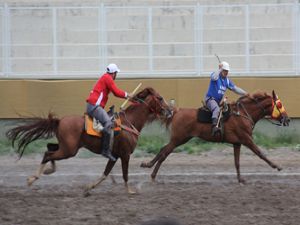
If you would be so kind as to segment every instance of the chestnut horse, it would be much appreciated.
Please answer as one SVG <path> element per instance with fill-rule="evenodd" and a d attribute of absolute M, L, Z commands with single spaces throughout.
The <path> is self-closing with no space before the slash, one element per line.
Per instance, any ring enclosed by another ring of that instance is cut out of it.
<path fill-rule="evenodd" d="M 237 178 L 239 183 L 245 183 L 245 181 L 240 174 L 240 149 L 242 144 L 251 150 L 259 157 L 269 164 L 273 168 L 277 169 L 278 171 L 282 170 L 279 166 L 269 160 L 261 151 L 257 145 L 253 141 L 252 133 L 255 125 L 259 120 L 267 116 L 271 116 L 271 118 L 280 122 L 280 125 L 288 126 L 290 120 L 280 100 L 273 90 L 272 96 L 265 93 L 259 92 L 254 93 L 251 95 L 245 95 L 229 105 L 231 110 L 228 120 L 224 121 L 223 126 L 224 133 L 223 133 L 222 137 L 219 135 L 215 137 L 211 136 L 211 124 L 197 122 L 197 109 L 191 109 L 181 108 L 174 112 L 173 116 L 168 123 L 169 126 L 171 122 L 172 129 L 169 143 L 160 149 L 160 151 L 151 161 L 142 163 L 140 167 L 150 168 L 156 164 L 156 165 L 151 175 L 153 182 L 162 163 L 167 157 L 176 147 L 185 143 L 193 137 L 198 137 L 207 141 L 216 142 L 225 142 L 233 145 L 234 153 L 235 165 L 237 173 Z"/>
<path fill-rule="evenodd" d="M 17 150 L 21 157 L 27 145 L 32 142 L 38 139 L 56 136 L 58 144 L 53 144 L 49 143 L 47 146 L 48 150 L 44 154 L 43 159 L 35 175 L 29 177 L 27 180 L 29 186 L 40 177 L 41 173 L 48 174 L 52 173 L 56 171 L 55 160 L 60 160 L 69 158 L 75 156 L 80 148 L 84 147 L 97 154 L 101 154 L 101 141 L 99 137 L 91 136 L 87 134 L 84 128 L 84 116 L 67 116 L 60 119 L 56 118 L 50 113 L 47 118 L 32 118 L 31 123 L 19 126 L 12 129 L 7 132 L 7 136 L 12 142 L 12 146 L 18 139 L 18 148 Z M 171 116 L 171 111 L 168 105 L 162 97 L 152 88 L 146 88 L 133 97 L 133 103 L 124 110 L 119 113 L 120 118 L 123 126 L 132 129 L 121 130 L 119 134 L 115 136 L 112 149 L 112 153 L 116 158 L 120 157 L 122 166 L 123 177 L 128 193 L 134 192 L 128 187 L 128 166 L 131 152 L 133 153 L 137 143 L 139 133 L 147 122 L 150 122 L 156 119 L 161 119 L 162 123 L 166 118 Z M 105 179 L 115 165 L 115 161 L 109 160 L 102 177 L 94 183 L 88 186 L 87 191 L 93 188 Z M 51 168 L 45 169 L 46 163 L 51 161 Z M 134 130 L 136 132 L 130 132 Z"/>

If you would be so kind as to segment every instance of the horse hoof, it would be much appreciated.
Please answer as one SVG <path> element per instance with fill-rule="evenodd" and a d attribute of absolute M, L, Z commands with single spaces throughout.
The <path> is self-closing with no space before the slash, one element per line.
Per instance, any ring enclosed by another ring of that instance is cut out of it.
<path fill-rule="evenodd" d="M 239 184 L 240 186 L 244 186 L 246 183 L 247 182 L 243 179 L 239 179 Z"/>
<path fill-rule="evenodd" d="M 84 197 L 89 197 L 91 195 L 89 191 L 90 190 L 85 190 L 83 194 Z"/>
<path fill-rule="evenodd" d="M 48 168 L 44 170 L 43 173 L 44 175 L 48 175 L 53 173 L 56 171 L 52 170 L 54 169 Z"/>
<path fill-rule="evenodd" d="M 27 180 L 27 185 L 30 186 L 32 185 L 34 181 L 38 179 L 36 176 L 30 176 L 32 177 L 28 177 Z"/>
<path fill-rule="evenodd" d="M 130 188 L 127 190 L 128 194 L 132 195 L 137 193 L 137 192 L 133 190 Z"/>
<path fill-rule="evenodd" d="M 148 164 L 149 163 L 143 162 L 142 162 L 140 166 L 140 167 L 145 168 L 149 167 Z"/>

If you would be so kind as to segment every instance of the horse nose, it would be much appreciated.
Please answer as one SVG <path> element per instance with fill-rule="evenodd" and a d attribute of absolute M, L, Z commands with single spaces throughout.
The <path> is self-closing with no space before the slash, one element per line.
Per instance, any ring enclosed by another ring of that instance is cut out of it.
<path fill-rule="evenodd" d="M 283 124 L 285 126 L 289 126 L 290 120 L 290 118 L 288 117 L 283 117 L 282 125 Z"/>

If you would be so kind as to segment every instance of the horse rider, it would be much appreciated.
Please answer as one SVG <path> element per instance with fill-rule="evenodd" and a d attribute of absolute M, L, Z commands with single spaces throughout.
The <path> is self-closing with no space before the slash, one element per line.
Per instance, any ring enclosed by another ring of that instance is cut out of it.
<path fill-rule="evenodd" d="M 104 109 L 107 102 L 109 93 L 111 92 L 117 97 L 126 99 L 127 98 L 132 98 L 132 94 L 126 92 L 122 90 L 117 87 L 114 81 L 117 75 L 120 71 L 116 64 L 111 63 L 107 66 L 106 71 L 98 80 L 91 91 L 87 99 L 86 98 L 87 104 L 87 111 L 88 115 L 95 118 L 100 121 L 104 128 L 102 131 L 101 145 L 102 147 L 102 155 L 107 158 L 113 161 L 116 161 L 116 158 L 112 155 L 110 147 L 110 143 L 112 128 L 112 122 L 106 111 Z"/>
<path fill-rule="evenodd" d="M 239 95 L 245 95 L 248 93 L 247 92 L 237 86 L 227 77 L 230 70 L 229 64 L 224 61 L 219 64 L 219 70 L 216 72 L 212 72 L 210 76 L 210 81 L 208 90 L 205 97 L 205 101 L 207 106 L 210 110 L 212 113 L 212 136 L 214 136 L 219 132 L 222 130 L 217 126 L 220 109 L 219 105 L 222 100 L 226 90 L 228 89 L 234 92 Z"/>

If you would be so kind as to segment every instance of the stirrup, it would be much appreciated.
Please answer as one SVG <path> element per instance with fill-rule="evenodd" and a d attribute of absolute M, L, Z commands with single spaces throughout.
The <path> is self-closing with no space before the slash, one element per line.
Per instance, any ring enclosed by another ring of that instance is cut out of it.
<path fill-rule="evenodd" d="M 214 137 L 215 135 L 216 137 L 219 132 L 221 135 L 221 129 L 220 128 L 215 126 L 215 127 L 212 128 L 212 134 L 210 134 Z"/>

